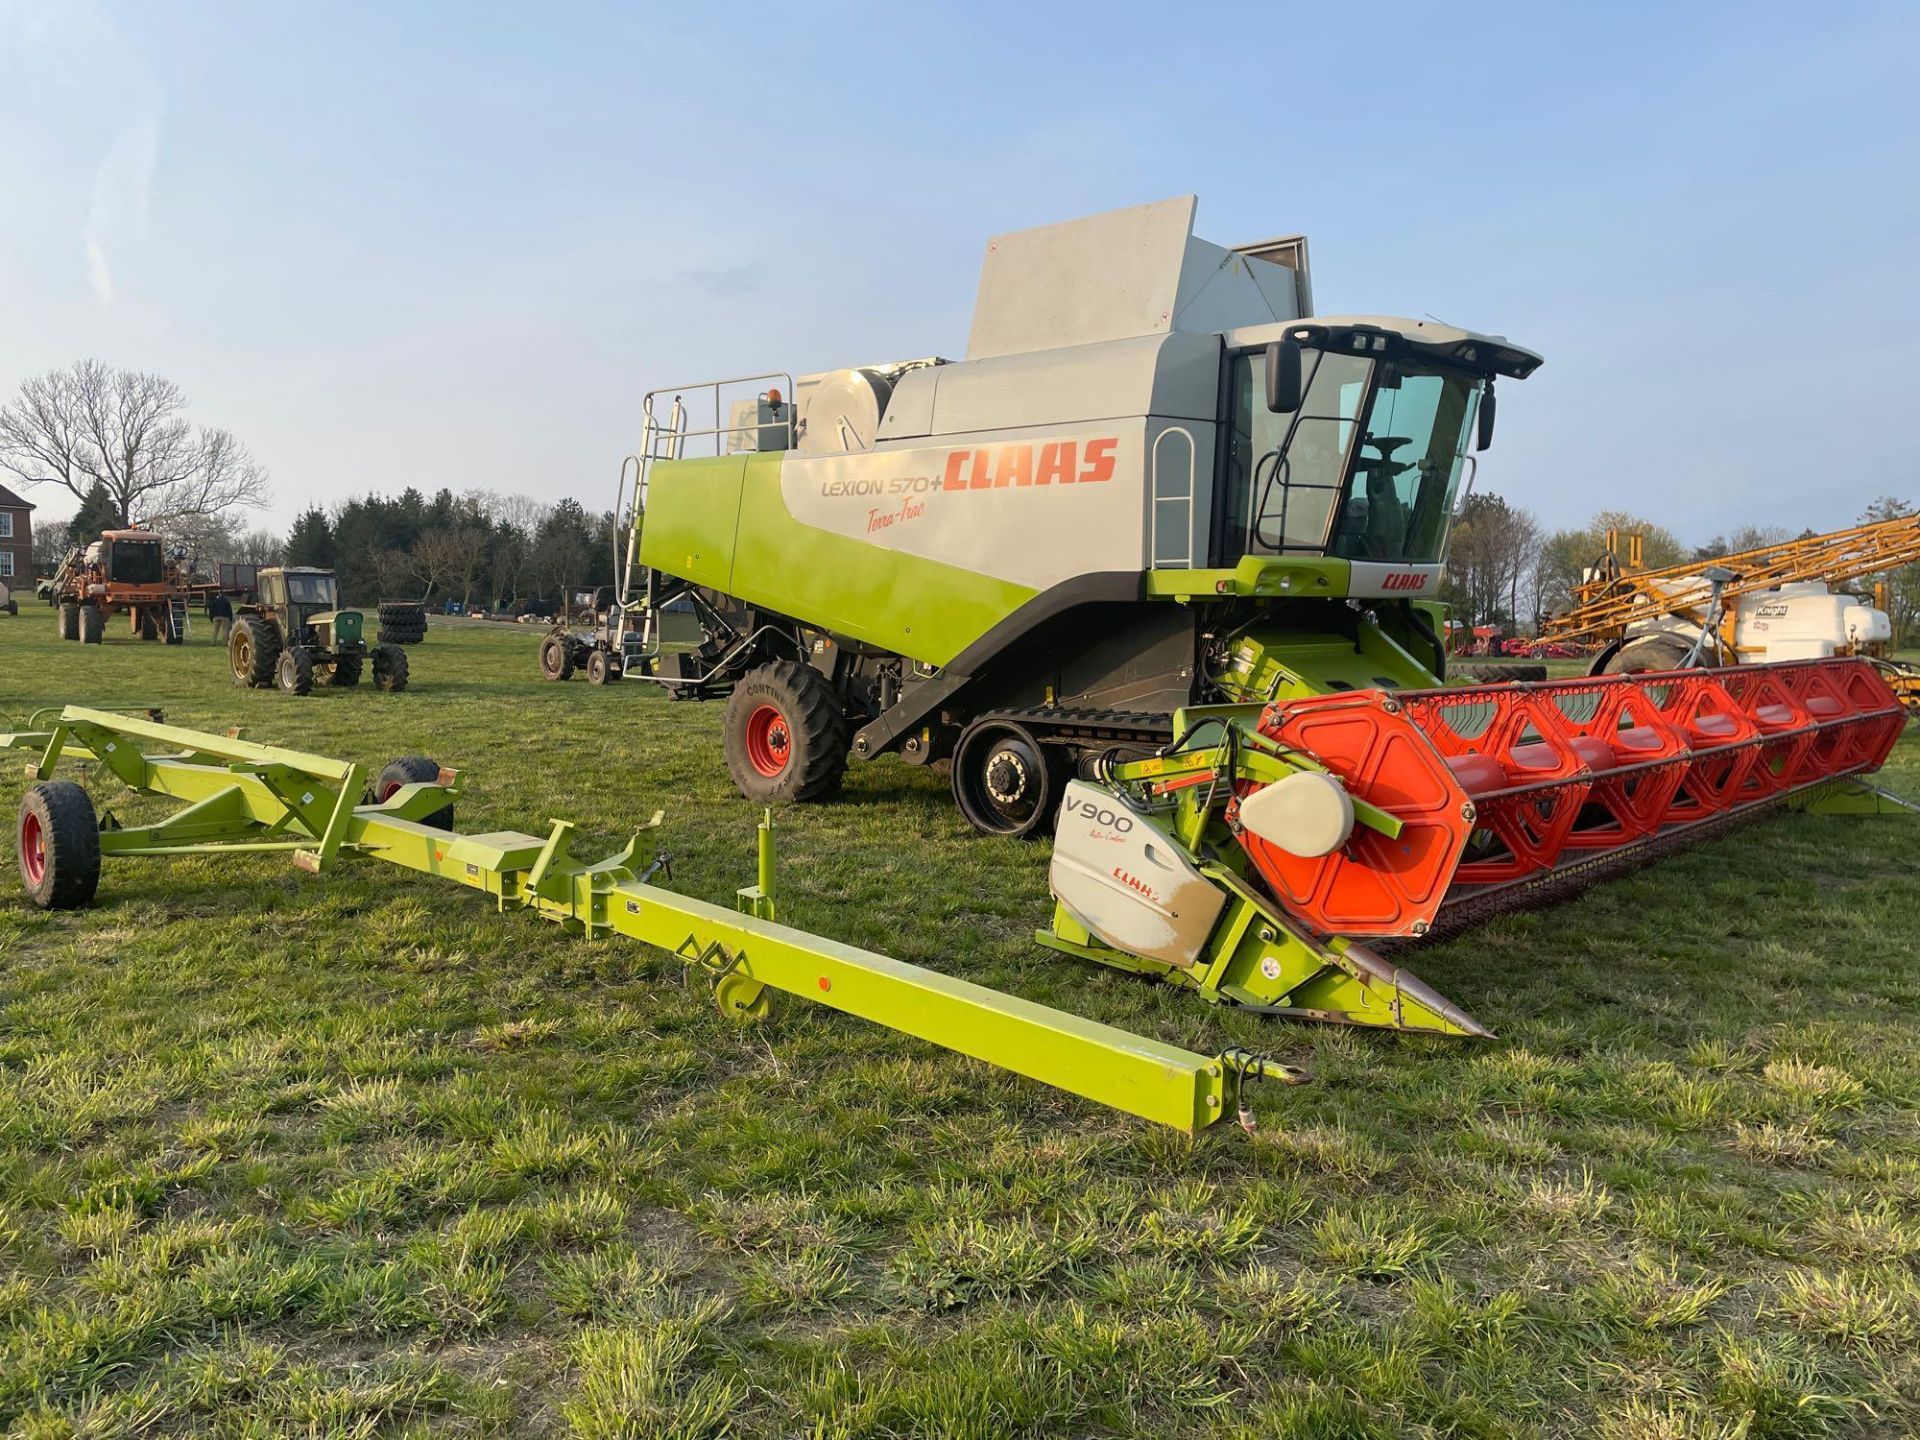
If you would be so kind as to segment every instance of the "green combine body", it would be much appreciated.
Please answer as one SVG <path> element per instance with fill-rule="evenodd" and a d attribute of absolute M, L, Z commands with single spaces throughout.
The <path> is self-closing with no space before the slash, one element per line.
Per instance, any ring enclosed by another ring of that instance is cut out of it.
<path fill-rule="evenodd" d="M 728 697 L 726 752 L 738 788 L 759 802 L 814 798 L 834 789 L 849 759 L 952 760 L 955 797 L 980 830 L 1028 835 L 1048 823 L 1071 776 L 1166 745 L 1178 709 L 1349 689 L 1433 686 L 1443 677 L 1444 610 L 1436 603 L 1449 520 L 1472 467 L 1468 445 L 1491 437 L 1493 378 L 1530 374 L 1540 357 L 1497 338 L 1412 319 L 1313 316 L 1304 239 L 1226 249 L 1193 237 L 1189 197 L 996 238 L 989 246 L 966 360 L 930 358 L 801 377 L 771 376 L 649 393 L 623 584 L 595 634 L 549 636 L 542 666 L 551 679 L 585 666 L 596 679 L 645 678 L 685 698 Z M 691 652 L 663 652 L 658 617 L 668 604 L 694 609 L 704 638 Z M 686 394 L 711 399 L 712 426 L 690 423 Z"/>

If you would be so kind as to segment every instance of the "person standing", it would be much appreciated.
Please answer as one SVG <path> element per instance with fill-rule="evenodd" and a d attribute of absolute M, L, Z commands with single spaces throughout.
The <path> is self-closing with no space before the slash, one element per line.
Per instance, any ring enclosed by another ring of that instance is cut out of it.
<path fill-rule="evenodd" d="M 226 643 L 231 629 L 233 614 L 230 600 L 224 593 L 216 592 L 207 601 L 207 613 L 212 624 L 215 642 Z"/>

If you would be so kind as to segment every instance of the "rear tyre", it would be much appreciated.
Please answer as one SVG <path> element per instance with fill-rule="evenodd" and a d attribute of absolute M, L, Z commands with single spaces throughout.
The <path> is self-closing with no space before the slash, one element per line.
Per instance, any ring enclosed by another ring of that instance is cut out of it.
<path fill-rule="evenodd" d="M 276 666 L 276 679 L 279 689 L 286 693 L 303 696 L 311 693 L 314 680 L 314 670 L 311 652 L 303 646 L 290 646 L 281 653 Z"/>
<path fill-rule="evenodd" d="M 962 813 L 979 833 L 1024 838 L 1036 836 L 1051 825 L 1065 787 L 1064 766 L 1024 727 L 1004 721 L 981 721 L 967 729 L 956 744 L 951 767 L 953 793 Z"/>
<path fill-rule="evenodd" d="M 400 693 L 407 689 L 409 681 L 409 664 L 406 652 L 397 646 L 389 645 L 379 645 L 371 652 L 373 681 L 376 688 L 387 693 Z"/>
<path fill-rule="evenodd" d="M 1689 644 L 1671 637 L 1657 636 L 1631 641 L 1604 659 L 1604 674 L 1639 674 L 1672 671 L 1683 667 L 1692 648 Z"/>
<path fill-rule="evenodd" d="M 229 662 L 236 682 L 251 688 L 266 688 L 274 683 L 281 645 L 278 630 L 264 619 L 250 616 L 236 619 L 229 640 Z"/>
<path fill-rule="evenodd" d="M 62 641 L 78 641 L 80 637 L 79 605 L 69 602 L 64 602 L 59 605 L 57 615 L 57 634 Z"/>
<path fill-rule="evenodd" d="M 735 687 L 729 699 L 723 726 L 728 769 L 741 795 L 759 804 L 779 804 L 822 799 L 839 789 L 849 760 L 850 727 L 838 696 L 822 673 L 798 662 L 780 661 L 755 667 Z"/>
<path fill-rule="evenodd" d="M 415 755 L 398 758 L 383 768 L 373 783 L 368 797 L 374 803 L 384 804 L 404 785 L 437 781 L 441 768 L 437 761 L 425 756 Z M 436 829 L 453 830 L 455 813 L 453 804 L 449 804 L 418 822 Z"/>
<path fill-rule="evenodd" d="M 338 655 L 328 677 L 328 685 L 338 688 L 349 688 L 357 686 L 362 678 L 364 658 L 360 653 Z"/>
<path fill-rule="evenodd" d="M 73 909 L 90 903 L 96 893 L 100 870 L 99 827 L 89 795 L 81 786 L 70 781 L 52 781 L 35 785 L 24 794 L 19 809 L 16 833 L 19 868 L 27 894 L 35 905 L 44 909 Z"/>
<path fill-rule="evenodd" d="M 570 679 L 575 669 L 571 641 L 564 635 L 554 634 L 547 637 L 542 643 L 539 660 L 543 678 L 552 682 L 560 682 Z"/>
<path fill-rule="evenodd" d="M 104 613 L 99 606 L 90 604 L 79 607 L 79 640 L 85 644 L 100 644 L 104 636 L 105 618 Z"/>

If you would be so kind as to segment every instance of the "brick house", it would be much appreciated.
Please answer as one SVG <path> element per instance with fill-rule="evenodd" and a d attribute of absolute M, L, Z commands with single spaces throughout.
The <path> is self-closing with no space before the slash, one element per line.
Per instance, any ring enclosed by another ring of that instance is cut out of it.
<path fill-rule="evenodd" d="M 0 582 L 16 593 L 24 589 L 31 596 L 33 583 L 31 513 L 35 507 L 4 486 L 0 484 Z"/>

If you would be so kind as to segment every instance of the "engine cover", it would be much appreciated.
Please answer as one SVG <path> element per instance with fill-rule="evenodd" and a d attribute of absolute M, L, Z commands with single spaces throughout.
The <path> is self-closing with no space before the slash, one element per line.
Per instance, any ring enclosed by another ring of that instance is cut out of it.
<path fill-rule="evenodd" d="M 1116 949 L 1183 969 L 1194 965 L 1226 903 L 1226 895 L 1191 863 L 1181 848 L 1150 821 L 1101 786 L 1076 779 L 1067 786 L 1059 814 L 1049 880 L 1053 896 L 1094 936 Z"/>

